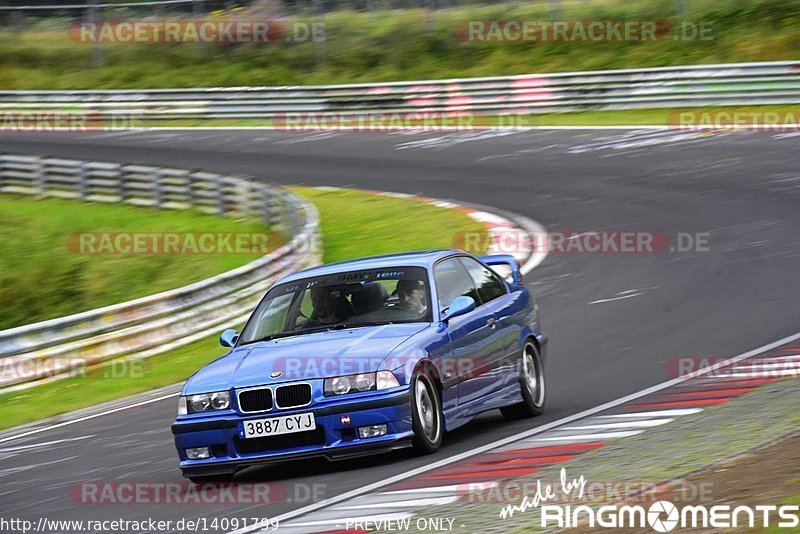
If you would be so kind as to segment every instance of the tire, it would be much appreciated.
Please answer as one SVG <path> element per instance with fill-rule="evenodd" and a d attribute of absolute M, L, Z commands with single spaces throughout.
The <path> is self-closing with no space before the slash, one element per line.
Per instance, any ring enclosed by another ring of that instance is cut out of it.
<path fill-rule="evenodd" d="M 523 348 L 520 369 L 519 380 L 523 401 L 500 409 L 501 413 L 510 420 L 533 417 L 543 414 L 545 403 L 545 378 L 543 364 L 538 350 L 533 342 L 528 340 Z"/>
<path fill-rule="evenodd" d="M 434 381 L 430 375 L 419 369 L 414 372 L 411 383 L 411 396 L 412 428 L 414 432 L 412 443 L 415 450 L 422 454 L 429 454 L 437 451 L 441 445 L 443 432 L 443 419 L 440 396 Z"/>

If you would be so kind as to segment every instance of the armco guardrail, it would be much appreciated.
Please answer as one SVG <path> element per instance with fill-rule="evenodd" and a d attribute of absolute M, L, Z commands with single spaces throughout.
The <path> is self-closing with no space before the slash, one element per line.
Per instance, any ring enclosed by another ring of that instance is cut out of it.
<path fill-rule="evenodd" d="M 261 258 L 229 272 L 183 287 L 127 302 L 60 318 L 0 331 L 0 389 L 58 377 L 107 360 L 124 357 L 139 358 L 151 356 L 190 342 L 243 321 L 269 286 L 282 275 L 319 263 L 318 216 L 314 206 L 285 189 L 238 177 L 190 170 L 7 154 L 0 156 L 0 192 L 124 203 L 168 209 L 192 209 L 229 216 L 260 216 L 285 235 L 288 243 Z"/>
<path fill-rule="evenodd" d="M 69 111 L 95 114 L 99 117 L 114 115 L 133 115 L 145 119 L 278 118 L 291 113 L 321 113 L 354 114 L 372 113 L 469 112 L 492 114 L 518 114 L 579 111 L 589 109 L 622 109 L 724 105 L 790 104 L 800 102 L 800 61 L 687 66 L 444 80 L 317 86 L 204 88 L 196 89 L 61 91 L 0 91 L 0 111 L 30 112 Z"/>

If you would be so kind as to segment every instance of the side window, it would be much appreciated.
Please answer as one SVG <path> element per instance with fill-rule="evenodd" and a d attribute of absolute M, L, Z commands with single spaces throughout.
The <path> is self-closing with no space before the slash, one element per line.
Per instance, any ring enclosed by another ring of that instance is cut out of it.
<path fill-rule="evenodd" d="M 489 269 L 471 258 L 462 257 L 458 259 L 466 269 L 474 282 L 481 300 L 481 302 L 485 303 L 506 294 L 506 290 L 505 286 L 498 276 Z"/>
<path fill-rule="evenodd" d="M 479 306 L 480 302 L 473 281 L 457 260 L 458 259 L 454 258 L 442 262 L 436 265 L 434 271 L 434 277 L 436 281 L 437 291 L 437 295 L 442 309 L 449 307 L 452 302 L 456 297 L 463 296 L 471 296 Z"/>

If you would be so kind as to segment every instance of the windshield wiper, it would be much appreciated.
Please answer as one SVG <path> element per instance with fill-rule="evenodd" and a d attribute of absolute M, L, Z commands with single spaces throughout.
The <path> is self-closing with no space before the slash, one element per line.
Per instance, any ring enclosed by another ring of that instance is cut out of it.
<path fill-rule="evenodd" d="M 376 326 L 395 324 L 391 321 L 360 321 L 358 322 L 347 322 L 335 324 L 328 327 L 328 330 L 337 330 L 353 328 L 361 327 Z"/>
<path fill-rule="evenodd" d="M 241 343 L 244 345 L 272 340 L 281 338 L 328 331 L 371 326 L 379 326 L 389 324 L 395 324 L 391 321 L 363 321 L 361 322 L 353 322 L 339 323 L 331 325 L 323 325 L 311 328 L 277 333 L 259 338 Z"/>
<path fill-rule="evenodd" d="M 329 330 L 329 327 L 316 327 L 303 330 L 280 332 L 242 343 L 244 345 L 277 339 L 282 338 L 296 336 L 301 335 L 309 333 L 320 332 Z"/>

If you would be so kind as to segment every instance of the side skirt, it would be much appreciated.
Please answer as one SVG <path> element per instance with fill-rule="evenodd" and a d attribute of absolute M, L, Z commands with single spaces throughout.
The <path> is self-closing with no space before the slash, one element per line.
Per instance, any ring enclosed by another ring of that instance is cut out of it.
<path fill-rule="evenodd" d="M 484 398 L 478 399 L 462 405 L 459 405 L 444 412 L 444 418 L 445 428 L 447 432 L 454 430 L 466 424 L 479 414 L 506 406 L 516 404 L 523 401 L 518 381 L 515 381 L 505 388 L 491 394 Z"/>

